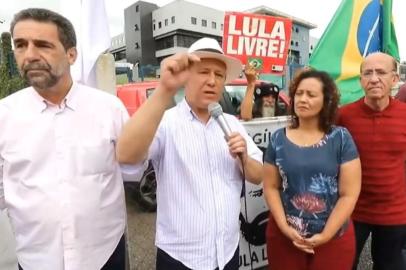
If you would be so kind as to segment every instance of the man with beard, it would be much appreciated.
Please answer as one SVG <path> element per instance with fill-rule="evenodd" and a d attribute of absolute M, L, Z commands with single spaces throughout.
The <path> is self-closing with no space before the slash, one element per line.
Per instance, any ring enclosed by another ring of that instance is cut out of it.
<path fill-rule="evenodd" d="M 253 118 L 264 117 L 271 117 L 278 116 L 283 114 L 277 105 L 279 90 L 278 86 L 271 83 L 262 83 L 256 88 L 256 82 L 258 74 L 254 67 L 248 64 L 244 70 L 245 75 L 247 80 L 247 87 L 245 95 L 243 100 L 241 103 L 241 111 L 240 115 L 243 120 L 248 121 Z"/>
<path fill-rule="evenodd" d="M 115 157 L 115 142 L 128 115 L 124 107 L 116 97 L 95 89 L 77 83 L 72 80 L 70 69 L 76 58 L 76 38 L 73 26 L 67 19 L 56 13 L 45 9 L 26 9 L 16 14 L 10 28 L 14 43 L 16 61 L 22 75 L 31 86 L 1 100 L 0 111 L 0 209 L 7 208 L 16 239 L 19 267 L 26 270 L 99 269 L 121 270 L 125 268 L 125 244 L 123 236 L 126 222 L 123 183 L 119 165 Z"/>

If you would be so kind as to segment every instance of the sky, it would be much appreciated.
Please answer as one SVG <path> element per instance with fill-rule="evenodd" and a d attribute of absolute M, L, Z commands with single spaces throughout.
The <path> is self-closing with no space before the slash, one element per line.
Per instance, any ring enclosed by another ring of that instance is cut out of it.
<path fill-rule="evenodd" d="M 342 0 L 188 0 L 188 1 L 221 10 L 228 11 L 242 11 L 260 6 L 266 6 L 305 20 L 316 25 L 317 29 L 311 30 L 310 35 L 319 38 L 324 31 Z M 9 31 L 9 24 L 12 19 L 13 14 L 24 8 L 37 7 L 48 8 L 60 12 L 59 4 L 59 0 L 8 0 L 6 6 L 3 2 L 0 12 L 0 26 L 0 32 Z M 134 0 L 105 0 L 107 15 L 109 19 L 110 31 L 111 36 L 117 35 L 124 31 L 124 9 L 137 1 Z M 393 13 L 401 60 L 406 62 L 406 32 L 403 28 L 406 27 L 406 17 L 403 12 L 406 10 L 406 0 L 393 0 Z M 143 0 L 146 2 L 154 3 L 160 6 L 164 6 L 174 0 Z"/>

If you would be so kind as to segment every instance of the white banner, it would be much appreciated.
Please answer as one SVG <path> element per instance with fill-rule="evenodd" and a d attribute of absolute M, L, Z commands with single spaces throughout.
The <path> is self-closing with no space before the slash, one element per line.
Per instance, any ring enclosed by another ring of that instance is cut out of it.
<path fill-rule="evenodd" d="M 61 14 L 70 20 L 74 26 L 77 38 L 77 44 L 78 56 L 71 70 L 74 80 L 93 87 L 97 87 L 96 78 L 96 70 L 95 65 L 99 56 L 110 48 L 110 42 L 111 44 L 109 29 L 107 14 L 106 13 L 104 0 L 60 0 L 60 6 Z"/>
<path fill-rule="evenodd" d="M 269 215 L 269 211 L 264 200 L 262 186 L 254 185 L 246 182 L 246 189 L 247 217 L 245 214 L 245 205 L 244 198 L 241 199 L 241 210 L 240 219 L 241 229 L 240 248 L 239 269 L 251 269 L 251 263 L 254 269 L 268 265 L 267 257 L 265 233 Z M 278 129 L 286 126 L 289 122 L 289 117 L 281 116 L 282 117 L 261 118 L 257 120 L 255 119 L 248 122 L 242 122 L 248 133 L 257 145 L 265 154 L 265 150 L 267 147 L 272 133 Z M 249 244 L 251 251 L 251 260 L 249 253 Z"/>

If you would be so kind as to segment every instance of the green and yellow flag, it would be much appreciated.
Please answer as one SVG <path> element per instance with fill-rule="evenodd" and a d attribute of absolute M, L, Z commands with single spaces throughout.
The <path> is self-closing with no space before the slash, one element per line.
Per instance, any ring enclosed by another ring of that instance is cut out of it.
<path fill-rule="evenodd" d="M 399 60 L 399 55 L 397 41 L 394 27 L 392 19 L 392 0 L 343 0 L 319 41 L 309 61 L 310 66 L 319 70 L 323 70 L 327 72 L 335 79 L 341 94 L 341 104 L 344 104 L 355 101 L 364 95 L 359 82 L 359 69 L 363 58 L 370 53 L 378 51 L 387 53 Z"/>

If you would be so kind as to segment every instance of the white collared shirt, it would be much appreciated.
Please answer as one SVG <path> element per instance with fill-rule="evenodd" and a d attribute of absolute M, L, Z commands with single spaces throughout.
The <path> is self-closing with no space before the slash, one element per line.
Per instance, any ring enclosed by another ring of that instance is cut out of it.
<path fill-rule="evenodd" d="M 0 189 L 0 198 L 8 209 L 11 222 L 16 237 L 18 262 L 26 270 L 98 270 L 104 265 L 116 247 L 124 232 L 126 217 L 123 184 L 119 166 L 115 158 L 115 144 L 124 122 L 129 118 L 123 104 L 115 97 L 102 91 L 74 83 L 61 106 L 48 103 L 31 87 L 22 90 L 0 101 L 0 185 L 4 184 L 4 199 Z"/>
<path fill-rule="evenodd" d="M 157 193 L 158 207 L 157 220 L 156 245 L 177 260 L 192 269 L 214 269 L 218 266 L 221 270 L 232 257 L 239 243 L 239 226 L 240 198 L 242 186 L 242 176 L 239 166 L 239 161 L 231 156 L 222 131 L 216 122 L 211 118 L 206 125 L 196 118 L 185 100 L 165 113 L 149 151 L 149 157 L 153 163 L 158 182 Z M 262 162 L 262 154 L 240 123 L 234 116 L 225 114 L 226 119 L 232 131 L 236 131 L 246 138 L 249 156 Z"/>

